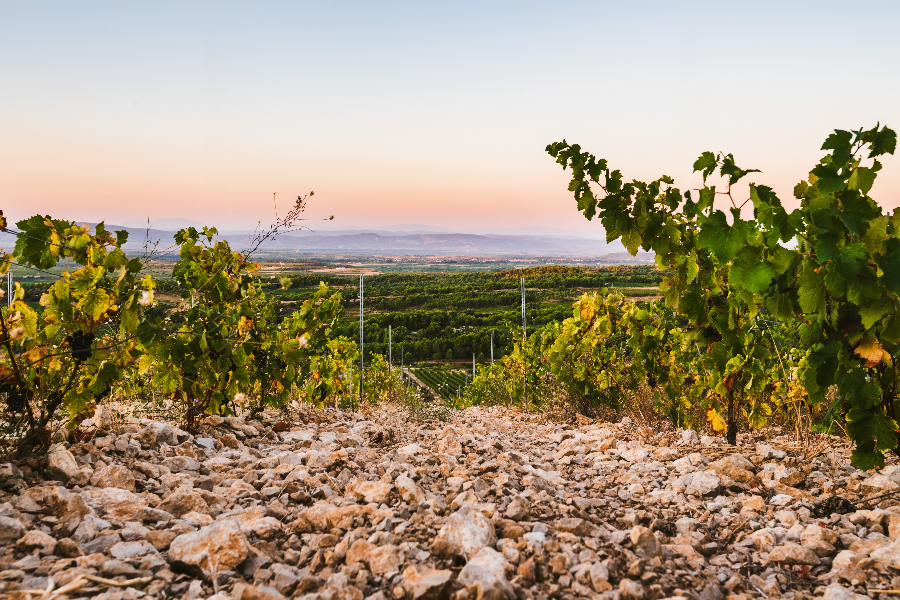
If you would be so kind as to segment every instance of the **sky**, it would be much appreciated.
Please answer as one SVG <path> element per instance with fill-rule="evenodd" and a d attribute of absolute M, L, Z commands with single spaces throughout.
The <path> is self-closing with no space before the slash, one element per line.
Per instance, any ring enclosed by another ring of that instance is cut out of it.
<path fill-rule="evenodd" d="M 752 180 L 772 186 L 789 205 L 792 188 L 822 156 L 821 143 L 831 130 L 900 124 L 900 2 L 484 2 L 124 2 L 68 2 L 0 2 L 0 209 L 14 220 L 38 213 L 75 220 L 112 222 L 183 218 L 228 228 L 247 228 L 274 220 L 273 192 L 283 213 L 293 197 L 315 190 L 306 215 L 313 219 L 335 215 L 334 222 L 310 222 L 314 228 L 350 228 L 416 223 L 467 231 L 549 231 L 581 236 L 603 233 L 577 213 L 564 171 L 543 151 L 548 143 L 565 138 L 606 159 L 629 179 L 671 175 L 681 188 L 699 183 L 690 166 L 703 150 L 733 152 L 739 166 L 763 169 Z M 889 156 L 871 194 L 887 209 L 900 205 L 900 159 Z"/>

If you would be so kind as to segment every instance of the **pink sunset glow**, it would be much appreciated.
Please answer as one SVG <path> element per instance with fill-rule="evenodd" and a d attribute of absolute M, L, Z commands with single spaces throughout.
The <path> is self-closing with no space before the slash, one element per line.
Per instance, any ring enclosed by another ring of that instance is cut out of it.
<path fill-rule="evenodd" d="M 582 234 L 599 230 L 575 211 L 564 174 L 543 151 L 547 143 L 564 138 L 608 159 L 628 177 L 647 178 L 669 173 L 682 188 L 695 182 L 689 167 L 702 150 L 733 152 L 742 166 L 763 169 L 754 180 L 774 186 L 783 200 L 821 155 L 820 144 L 831 129 L 900 125 L 900 76 L 889 66 L 900 58 L 898 38 L 875 31 L 900 16 L 894 3 L 868 5 L 866 32 L 847 31 L 840 8 L 816 15 L 775 4 L 749 14 L 738 8 L 657 5 L 655 9 L 586 3 L 579 10 L 535 4 L 424 6 L 413 4 L 325 6 L 289 3 L 210 3 L 137 5 L 56 3 L 8 5 L 1 23 L 0 188 L 5 212 L 14 219 L 39 212 L 80 220 L 117 222 L 178 217 L 240 228 L 273 220 L 272 192 L 285 201 L 315 189 L 309 217 L 335 215 L 334 227 L 422 223 L 464 230 L 545 226 Z M 887 209 L 900 205 L 900 162 L 891 156 L 872 193 Z M 832 27 L 856 53 L 827 57 L 803 37 Z M 848 82 L 865 80 L 864 91 Z"/>

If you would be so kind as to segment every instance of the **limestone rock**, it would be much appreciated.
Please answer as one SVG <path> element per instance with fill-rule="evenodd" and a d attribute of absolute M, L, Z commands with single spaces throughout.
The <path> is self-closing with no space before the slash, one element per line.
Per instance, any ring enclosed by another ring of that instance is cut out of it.
<path fill-rule="evenodd" d="M 878 473 L 860 482 L 860 491 L 867 494 L 874 493 L 885 493 L 900 490 L 900 485 L 884 474 Z"/>
<path fill-rule="evenodd" d="M 531 506 L 527 499 L 515 495 L 507 507 L 505 515 L 509 519 L 516 521 L 524 521 L 531 518 Z"/>
<path fill-rule="evenodd" d="M 721 484 L 721 480 L 714 474 L 710 472 L 702 471 L 689 474 L 685 479 L 686 484 L 684 494 L 691 496 L 705 496 L 717 491 Z"/>
<path fill-rule="evenodd" d="M 443 570 L 433 569 L 423 565 L 410 565 L 402 572 L 403 586 L 413 600 L 438 600 L 443 597 L 453 574 L 451 570 Z"/>
<path fill-rule="evenodd" d="M 200 467 L 200 463 L 194 458 L 186 456 L 174 456 L 164 460 L 162 464 L 172 472 L 175 473 L 179 473 L 185 471 L 199 471 Z"/>
<path fill-rule="evenodd" d="M 0 516 L 0 544 L 5 544 L 17 541 L 19 539 L 25 534 L 25 525 L 18 519 L 4 516 Z"/>
<path fill-rule="evenodd" d="M 822 527 L 817 524 L 813 524 L 806 527 L 800 536 L 801 544 L 806 547 L 812 550 L 820 557 L 834 554 L 835 550 L 834 544 L 837 542 L 837 535 L 830 529 Z"/>
<path fill-rule="evenodd" d="M 896 542 L 882 546 L 873 550 L 869 553 L 869 556 L 876 561 L 886 567 L 896 568 L 900 568 L 900 542 Z M 851 553 L 853 550 L 851 547 Z"/>
<path fill-rule="evenodd" d="M 89 490 L 84 494 L 87 498 L 87 505 L 92 507 L 101 514 L 116 518 L 127 518 L 132 517 L 141 509 L 147 506 L 147 501 L 136 494 L 120 488 L 109 487 Z"/>
<path fill-rule="evenodd" d="M 425 501 L 425 496 L 421 489 L 416 485 L 414 481 L 405 475 L 400 475 L 394 482 L 402 500 L 410 504 L 418 504 Z"/>
<path fill-rule="evenodd" d="M 787 564 L 802 565 L 816 565 L 820 564 L 819 557 L 810 549 L 794 543 L 788 543 L 774 548 L 769 552 L 768 559 L 769 561 Z"/>
<path fill-rule="evenodd" d="M 62 444 L 57 444 L 49 449 L 47 456 L 47 468 L 53 475 L 60 478 L 64 481 L 70 481 L 76 484 L 83 484 L 90 479 L 92 471 L 89 467 L 80 467 L 71 452 L 65 448 Z"/>
<path fill-rule="evenodd" d="M 736 481 L 744 483 L 750 483 L 754 481 L 755 477 L 754 473 L 756 469 L 754 464 L 741 454 L 737 453 L 722 458 L 710 464 L 711 469 Z"/>
<path fill-rule="evenodd" d="M 174 447 L 189 439 L 192 435 L 180 429 L 169 424 L 155 421 L 147 421 L 144 429 L 140 431 L 139 438 L 141 442 L 152 446 L 162 444 L 166 444 Z"/>
<path fill-rule="evenodd" d="M 375 545 L 363 539 L 358 539 L 351 545 L 346 554 L 345 561 L 348 565 L 360 563 L 367 563 L 370 554 L 375 549 Z"/>
<path fill-rule="evenodd" d="M 93 475 L 90 480 L 91 485 L 100 488 L 113 487 L 123 489 L 131 492 L 135 492 L 135 478 L 131 470 L 122 465 L 113 465 L 106 466 L 94 471 Z"/>
<path fill-rule="evenodd" d="M 404 559 L 403 553 L 398 546 L 389 544 L 376 548 L 368 553 L 367 560 L 370 571 L 376 575 L 383 575 L 387 573 L 399 571 Z"/>
<path fill-rule="evenodd" d="M 636 554 L 645 559 L 649 559 L 661 555 L 661 547 L 655 536 L 648 528 L 641 526 L 636 526 L 630 531 L 629 536 Z"/>
<path fill-rule="evenodd" d="M 858 594 L 845 588 L 838 583 L 834 582 L 827 586 L 822 596 L 822 600 L 867 600 L 869 596 Z"/>
<path fill-rule="evenodd" d="M 225 570 L 233 570 L 248 556 L 249 546 L 235 521 L 220 521 L 194 532 L 181 535 L 171 542 L 168 552 L 169 559 L 199 572 L 208 579 Z"/>
<path fill-rule="evenodd" d="M 449 517 L 438 533 L 432 545 L 432 552 L 440 556 L 452 556 L 457 555 L 472 556 L 482 548 L 495 545 L 497 540 L 493 524 L 483 514 L 469 506 L 464 506 Z"/>
<path fill-rule="evenodd" d="M 610 581 L 610 576 L 608 568 L 602 562 L 597 562 L 592 564 L 589 571 L 589 575 L 592 587 L 596 592 L 601 593 L 613 590 Z"/>
<path fill-rule="evenodd" d="M 161 503 L 156 508 L 170 513 L 176 517 L 181 517 L 190 512 L 209 513 L 209 507 L 200 492 L 194 489 L 179 488 Z"/>
<path fill-rule="evenodd" d="M 645 600 L 646 592 L 643 586 L 638 582 L 626 578 L 621 580 L 619 586 L 619 595 L 622 600 Z"/>
<path fill-rule="evenodd" d="M 53 554 L 57 544 L 57 541 L 49 535 L 39 530 L 30 530 L 23 537 L 16 542 L 16 547 L 23 552 L 30 552 L 35 549 L 40 551 L 43 554 Z"/>
<path fill-rule="evenodd" d="M 461 585 L 468 587 L 477 586 L 479 598 L 486 600 L 514 600 L 515 594 L 513 587 L 506 578 L 506 560 L 494 548 L 482 547 L 469 561 L 459 574 L 458 581 Z"/>
<path fill-rule="evenodd" d="M 382 481 L 361 481 L 349 487 L 348 493 L 367 503 L 385 504 L 388 502 L 393 486 Z"/>
<path fill-rule="evenodd" d="M 273 517 L 262 517 L 253 519 L 241 523 L 240 528 L 243 533 L 248 536 L 254 536 L 263 539 L 270 539 L 279 534 L 282 530 L 281 522 Z"/>

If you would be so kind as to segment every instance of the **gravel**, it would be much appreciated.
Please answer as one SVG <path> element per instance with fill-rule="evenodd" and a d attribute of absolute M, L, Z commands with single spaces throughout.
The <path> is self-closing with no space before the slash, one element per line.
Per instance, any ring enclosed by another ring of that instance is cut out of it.
<path fill-rule="evenodd" d="M 857 598 L 876 593 L 868 590 L 900 588 L 900 504 L 891 493 L 900 489 L 900 467 L 865 473 L 850 467 L 848 450 L 840 441 L 822 438 L 818 453 L 788 444 L 786 438 L 740 438 L 736 448 L 693 431 L 658 432 L 631 423 L 553 423 L 544 416 L 497 408 L 471 408 L 456 414 L 452 422 L 407 423 L 401 410 L 387 405 L 359 413 L 309 410 L 303 423 L 273 429 L 275 414 L 267 424 L 234 417 L 205 419 L 195 436 L 168 423 L 137 419 L 116 428 L 105 422 L 88 442 L 55 444 L 38 470 L 54 480 L 39 480 L 28 466 L 0 465 L 0 594 L 55 598 L 142 599 L 170 598 L 347 600 L 568 598 L 733 600 L 744 598 Z"/>

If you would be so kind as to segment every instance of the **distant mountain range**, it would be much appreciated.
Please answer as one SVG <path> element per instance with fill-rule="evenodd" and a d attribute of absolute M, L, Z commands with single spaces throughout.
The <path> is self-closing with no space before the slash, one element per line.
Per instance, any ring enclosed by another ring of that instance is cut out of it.
<path fill-rule="evenodd" d="M 652 254 L 641 253 L 636 257 L 629 256 L 619 242 L 608 244 L 604 240 L 546 235 L 509 235 L 477 234 L 431 231 L 422 231 L 428 226 L 406 225 L 393 230 L 370 230 L 293 231 L 282 234 L 264 244 L 260 250 L 277 253 L 296 252 L 319 254 L 433 255 L 444 256 L 578 256 L 599 258 L 606 257 L 612 262 L 653 262 Z M 151 241 L 159 240 L 158 248 L 162 249 L 172 244 L 175 231 L 170 230 L 108 224 L 108 230 L 126 229 L 130 234 L 125 249 L 134 252 L 140 251 L 148 234 Z M 254 235 L 247 231 L 223 231 L 219 235 L 237 249 L 248 248 Z M 3 232 L 0 236 L 0 246 L 10 249 L 15 242 L 14 236 Z"/>

